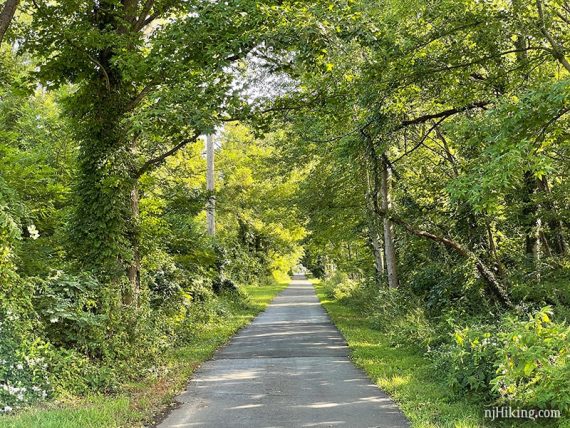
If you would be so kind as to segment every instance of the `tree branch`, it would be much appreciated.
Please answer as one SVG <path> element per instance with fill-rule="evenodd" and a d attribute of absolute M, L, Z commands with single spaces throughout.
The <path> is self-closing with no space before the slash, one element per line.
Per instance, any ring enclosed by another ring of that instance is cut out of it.
<path fill-rule="evenodd" d="M 137 33 L 139 31 L 155 19 L 156 19 L 157 15 L 153 14 L 149 16 L 150 11 L 155 3 L 155 0 L 146 0 L 146 1 L 139 16 L 134 23 L 134 29 Z"/>
<path fill-rule="evenodd" d="M 489 55 L 470 61 L 464 63 L 454 64 L 432 69 L 424 70 L 414 73 L 408 76 L 413 78 L 417 77 L 421 75 L 428 75 L 434 73 L 449 71 L 456 69 L 467 67 L 474 65 L 479 64 L 485 61 L 501 57 L 510 54 L 514 53 L 525 52 L 533 50 L 549 50 L 542 46 L 529 46 L 523 49 L 513 49 L 506 51 L 504 51 L 494 55 Z"/>
<path fill-rule="evenodd" d="M 464 258 L 473 260 L 481 278 L 483 279 L 491 293 L 505 306 L 512 307 L 512 303 L 504 287 L 499 281 L 489 267 L 473 252 L 459 243 L 453 240 L 424 230 L 418 229 L 394 214 L 389 210 L 385 210 L 379 206 L 378 202 L 374 201 L 374 209 L 377 215 L 382 218 L 388 218 L 394 223 L 402 227 L 409 233 L 415 236 L 427 239 L 442 244 Z"/>
<path fill-rule="evenodd" d="M 503 286 L 489 267 L 474 253 L 459 243 L 446 237 L 440 236 L 424 230 L 417 229 L 398 217 L 391 214 L 386 215 L 396 224 L 404 228 L 409 233 L 416 236 L 431 240 L 438 243 L 442 244 L 464 258 L 472 260 L 480 276 L 487 285 L 490 292 L 504 305 L 509 307 L 513 306 L 508 294 Z"/>
<path fill-rule="evenodd" d="M 434 131 L 445 119 L 444 117 L 437 122 L 433 124 L 428 131 L 424 134 L 420 140 L 413 148 L 408 151 L 404 153 L 392 162 L 392 164 L 396 163 L 404 157 L 412 153 L 425 143 L 426 139 L 428 138 L 432 131 Z"/>
<path fill-rule="evenodd" d="M 127 109 L 127 111 L 130 111 L 136 108 L 144 99 L 156 86 L 157 84 L 153 83 L 150 83 L 142 89 L 136 97 L 132 99 L 132 101 L 128 104 Z"/>
<path fill-rule="evenodd" d="M 555 40 L 549 32 L 547 28 L 545 19 L 544 14 L 542 2 L 541 0 L 536 0 L 536 4 L 537 10 L 541 24 L 541 31 L 548 41 L 552 48 L 552 52 L 554 56 L 563 66 L 570 73 L 570 62 L 566 58 L 564 54 L 564 47 Z"/>
<path fill-rule="evenodd" d="M 477 108 L 483 108 L 491 103 L 484 101 L 479 101 L 462 107 L 454 108 L 442 111 L 437 113 L 429 114 L 412 119 L 404 121 L 393 130 L 396 131 L 400 130 L 408 126 L 414 125 L 421 124 L 433 119 L 447 118 L 448 117 L 465 111 L 470 110 Z"/>
<path fill-rule="evenodd" d="M 174 154 L 183 148 L 187 145 L 192 143 L 196 141 L 200 134 L 198 132 L 194 132 L 190 138 L 183 140 L 174 146 L 169 150 L 154 158 L 148 160 L 134 173 L 132 178 L 137 179 L 150 170 L 159 166 L 170 156 Z"/>

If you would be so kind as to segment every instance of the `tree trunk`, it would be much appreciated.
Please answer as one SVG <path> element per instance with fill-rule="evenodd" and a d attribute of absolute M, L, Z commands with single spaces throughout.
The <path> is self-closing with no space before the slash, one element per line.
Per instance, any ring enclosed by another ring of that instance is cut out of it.
<path fill-rule="evenodd" d="M 523 192 L 523 211 L 522 209 L 525 232 L 525 254 L 536 261 L 540 258 L 540 244 L 539 239 L 540 225 L 540 221 L 538 217 L 538 207 L 534 199 L 537 186 L 536 180 L 530 171 L 526 171 L 524 174 Z"/>
<path fill-rule="evenodd" d="M 567 252 L 567 245 L 563 231 L 563 224 L 560 218 L 558 208 L 552 198 L 551 189 L 545 176 L 540 180 L 538 180 L 538 188 L 544 197 L 543 205 L 548 214 L 548 218 L 547 223 L 550 234 L 550 246 L 558 256 L 564 256 Z"/>
<path fill-rule="evenodd" d="M 216 206 L 215 189 L 214 160 L 215 154 L 214 140 L 212 135 L 207 135 L 206 140 L 207 173 L 207 187 L 208 197 L 206 210 L 207 218 L 207 231 L 210 236 L 215 236 L 215 204 Z"/>
<path fill-rule="evenodd" d="M 368 236 L 374 259 L 375 275 L 375 281 L 377 285 L 381 286 L 385 268 L 384 259 L 384 251 L 382 245 L 382 239 L 379 233 L 380 229 L 379 220 L 374 210 L 374 203 L 372 198 L 375 197 L 374 188 L 370 175 L 368 167 L 366 171 L 367 181 L 366 203 L 368 214 Z"/>
<path fill-rule="evenodd" d="M 490 221 L 487 219 L 485 219 L 485 223 L 487 234 L 488 242 L 488 246 L 491 257 L 496 267 L 496 271 L 500 277 L 505 277 L 505 270 L 503 265 L 501 262 L 497 253 L 497 248 L 495 238 L 493 231 L 493 228 Z"/>
<path fill-rule="evenodd" d="M 388 281 L 389 288 L 396 288 L 399 286 L 396 254 L 394 240 L 394 229 L 392 220 L 389 217 L 385 216 L 383 220 L 384 236 L 384 248 Z M 382 155 L 381 185 L 382 209 L 387 213 L 391 208 L 391 196 L 390 192 L 391 182 L 391 171 L 385 155 Z"/>
<path fill-rule="evenodd" d="M 449 248 L 461 256 L 465 258 L 473 260 L 479 274 L 486 284 L 491 294 L 497 298 L 504 305 L 509 307 L 513 306 L 507 293 L 504 287 L 496 277 L 492 271 L 477 255 L 460 244 L 448 238 L 436 235 L 427 231 L 417 229 L 398 217 L 385 210 L 376 203 L 374 206 L 377 215 L 382 218 L 388 218 L 394 223 L 404 228 L 409 233 L 413 235 L 431 240 L 442 244 Z"/>
<path fill-rule="evenodd" d="M 83 107 L 83 112 L 77 115 L 71 112 L 76 125 L 74 129 L 80 145 L 78 180 L 76 189 L 77 201 L 73 221 L 74 228 L 72 238 L 76 245 L 77 256 L 85 268 L 95 272 L 102 283 L 111 284 L 121 295 L 122 302 L 127 305 L 137 305 L 140 292 L 140 267 L 139 196 L 137 186 L 138 174 L 134 150 L 135 140 L 130 140 L 123 121 L 137 95 L 136 87 L 126 82 L 120 68 L 115 63 L 115 47 L 108 45 L 91 54 L 97 65 L 98 74 L 91 80 L 81 85 L 75 96 L 74 103 Z M 130 31 L 136 10 L 130 2 L 123 4 L 125 13 L 119 18 L 113 2 L 99 2 L 94 10 L 94 17 L 98 28 L 106 28 L 120 34 Z M 121 287 L 126 275 L 129 285 L 128 289 Z"/>
<path fill-rule="evenodd" d="M 139 218 L 140 211 L 139 206 L 139 196 L 138 187 L 136 181 L 131 192 L 131 203 L 132 225 L 131 235 L 132 257 L 127 272 L 130 285 L 130 290 L 125 295 L 123 301 L 126 305 L 131 306 L 131 305 L 138 306 L 140 291 L 140 270 L 141 266 L 140 247 Z"/>
<path fill-rule="evenodd" d="M 370 240 L 373 252 L 375 263 L 375 277 L 377 284 L 381 284 L 384 273 L 385 266 L 384 261 L 382 244 L 376 228 L 370 228 Z"/>
<path fill-rule="evenodd" d="M 391 171 L 386 156 L 382 154 L 382 159 L 380 160 L 370 136 L 362 131 L 362 137 L 365 143 L 366 151 L 372 175 L 373 189 L 371 197 L 375 212 L 378 216 L 378 210 L 380 209 L 378 200 L 381 196 L 382 202 L 382 210 L 387 213 L 391 208 L 391 197 L 390 193 L 391 175 Z M 383 219 L 384 253 L 385 266 L 387 274 L 388 284 L 389 288 L 397 288 L 399 284 L 398 278 L 397 263 L 394 241 L 394 231 L 392 221 L 384 215 Z"/>
<path fill-rule="evenodd" d="M 6 0 L 2 9 L 0 13 L 0 45 L 3 41 L 3 39 L 9 27 L 14 16 L 20 0 Z"/>

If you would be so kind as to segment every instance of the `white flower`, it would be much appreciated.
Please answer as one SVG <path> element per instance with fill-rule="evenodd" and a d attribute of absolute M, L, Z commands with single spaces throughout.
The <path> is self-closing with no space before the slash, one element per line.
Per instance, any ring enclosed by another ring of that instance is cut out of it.
<path fill-rule="evenodd" d="M 40 235 L 39 232 L 34 224 L 32 224 L 26 227 L 29 233 L 31 238 L 35 240 L 36 239 L 38 239 Z"/>
<path fill-rule="evenodd" d="M 7 413 L 12 411 L 13 409 L 13 408 L 9 406 L 5 406 L 3 410 L 4 413 Z"/>
<path fill-rule="evenodd" d="M 20 363 L 16 365 L 16 367 L 18 370 L 22 370 L 23 369 L 23 365 Z"/>

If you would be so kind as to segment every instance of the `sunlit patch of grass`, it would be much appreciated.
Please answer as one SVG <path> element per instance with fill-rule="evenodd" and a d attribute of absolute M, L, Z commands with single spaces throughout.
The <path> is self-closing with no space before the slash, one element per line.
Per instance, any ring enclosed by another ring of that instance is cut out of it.
<path fill-rule="evenodd" d="M 256 286 L 246 286 L 242 288 L 249 297 L 246 305 L 236 305 L 226 316 L 193 331 L 192 339 L 186 346 L 173 350 L 165 357 L 166 365 L 169 370 L 163 376 L 123 386 L 121 394 L 111 396 L 97 395 L 71 401 L 56 403 L 49 403 L 26 409 L 14 415 L 0 416 L 0 428 L 28 428 L 32 427 L 51 428 L 87 428 L 140 427 L 149 424 L 159 412 L 165 410 L 177 394 L 184 390 L 188 380 L 199 365 L 212 357 L 217 348 L 226 343 L 238 330 L 246 325 L 269 304 L 274 297 L 287 286 L 287 282 Z"/>
<path fill-rule="evenodd" d="M 4 416 L 0 418 L 0 426 L 8 428 L 22 428 L 39 427 L 46 428 L 111 427 L 118 427 L 130 419 L 130 399 L 124 396 L 116 397 L 109 397 L 95 396 L 74 403 L 52 404 L 29 409 L 15 416 Z"/>

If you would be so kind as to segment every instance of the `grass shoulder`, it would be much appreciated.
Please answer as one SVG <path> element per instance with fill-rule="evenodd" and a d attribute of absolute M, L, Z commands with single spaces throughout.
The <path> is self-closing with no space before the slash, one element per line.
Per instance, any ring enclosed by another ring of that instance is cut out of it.
<path fill-rule="evenodd" d="M 31 427 L 58 428 L 139 427 L 153 422 L 163 412 L 167 411 L 174 397 L 183 390 L 192 374 L 200 364 L 211 358 L 216 350 L 227 342 L 238 330 L 251 322 L 256 315 L 263 311 L 275 296 L 287 286 L 287 281 L 259 286 L 246 286 L 242 288 L 248 297 L 247 302 L 229 302 L 227 313 L 212 322 L 200 324 L 193 332 L 192 339 L 186 346 L 170 350 L 164 357 L 163 367 L 156 368 L 160 375 L 150 375 L 139 382 L 123 385 L 119 394 L 111 395 L 96 395 L 59 402 L 46 403 L 26 409 L 14 415 L 0 416 L 0 428 L 27 428 Z"/>

